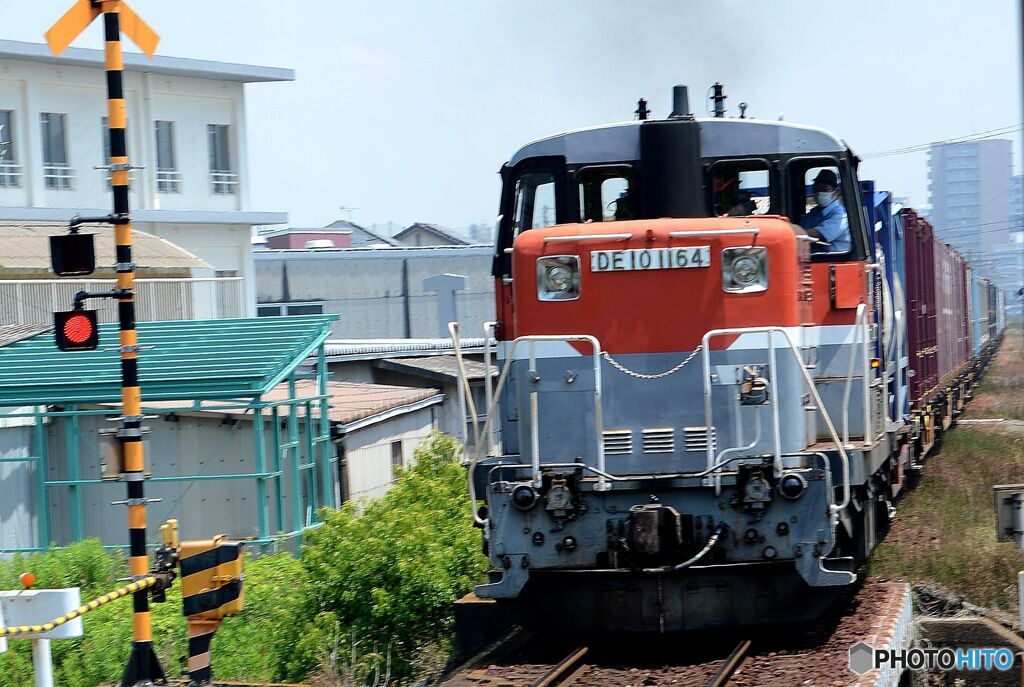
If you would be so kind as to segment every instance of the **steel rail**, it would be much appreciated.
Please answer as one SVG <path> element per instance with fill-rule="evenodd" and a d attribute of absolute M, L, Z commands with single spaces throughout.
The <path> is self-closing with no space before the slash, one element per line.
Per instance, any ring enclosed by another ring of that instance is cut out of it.
<path fill-rule="evenodd" d="M 707 683 L 705 687 L 725 687 L 736 672 L 748 656 L 749 651 L 752 646 L 752 641 L 748 639 L 740 642 L 726 658 L 722 664 Z"/>
<path fill-rule="evenodd" d="M 529 687 L 551 687 L 561 684 L 569 678 L 575 675 L 582 659 L 589 651 L 588 647 L 582 646 L 572 652 L 555 666 L 550 671 L 533 682 Z"/>

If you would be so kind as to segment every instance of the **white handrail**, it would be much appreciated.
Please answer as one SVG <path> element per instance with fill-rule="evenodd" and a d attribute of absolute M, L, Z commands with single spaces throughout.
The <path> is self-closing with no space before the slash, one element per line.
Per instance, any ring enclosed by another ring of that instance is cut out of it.
<path fill-rule="evenodd" d="M 484 373 L 485 385 L 485 407 L 491 407 L 494 399 L 491 377 L 492 345 L 493 340 L 497 323 L 494 321 L 488 321 L 484 323 L 484 361 L 485 369 Z M 495 425 L 488 434 L 488 446 L 489 452 L 493 454 L 497 451 L 497 428 Z M 497 404 L 494 404 L 495 408 L 498 408 Z"/>
<path fill-rule="evenodd" d="M 612 234 L 591 234 L 570 236 L 566 235 L 550 236 L 543 239 L 543 243 L 556 242 L 571 242 L 593 240 L 624 240 L 633 238 L 633 235 L 629 233 L 616 233 Z"/>
<path fill-rule="evenodd" d="M 752 227 L 748 229 L 727 229 L 701 230 L 685 231 L 687 230 L 673 231 L 669 232 L 669 237 L 682 238 L 689 237 L 712 236 L 739 235 L 757 235 L 760 231 L 758 227 Z"/>
<path fill-rule="evenodd" d="M 829 505 L 834 515 L 849 505 L 850 499 L 850 468 L 849 457 L 814 383 L 814 379 L 806 367 L 799 351 L 788 331 L 782 327 L 767 327 L 718 329 L 708 331 L 702 338 L 703 385 L 705 406 L 705 424 L 709 442 L 708 459 L 708 468 L 712 468 L 713 449 L 710 445 L 710 435 L 713 424 L 713 415 L 711 405 L 710 352 L 709 340 L 717 336 L 753 333 L 764 333 L 771 339 L 776 332 L 783 335 L 815 403 L 818 410 L 826 424 L 839 452 L 843 479 L 843 499 L 840 505 Z M 773 400 L 773 413 L 777 413 L 777 403 Z M 773 368 L 773 386 L 775 372 Z"/>
<path fill-rule="evenodd" d="M 473 413 L 474 425 L 474 444 L 467 470 L 468 488 L 474 521 L 480 526 L 487 523 L 477 515 L 477 501 L 474 477 L 475 467 L 488 447 L 482 440 L 490 432 L 494 421 L 497 400 L 500 396 L 515 358 L 515 350 L 520 343 L 526 341 L 531 343 L 531 371 L 535 368 L 533 344 L 537 342 L 585 342 L 591 344 L 594 375 L 595 431 L 597 442 L 598 467 L 595 471 L 599 476 L 595 490 L 606 491 L 611 487 L 606 471 L 603 437 L 603 414 L 601 396 L 602 383 L 601 370 L 601 350 L 599 341 L 592 335 L 530 335 L 518 337 L 512 341 L 488 407 L 483 428 L 479 431 L 476 425 L 476 412 Z M 466 375 L 458 335 L 458 322 L 449 322 L 448 329 L 453 339 L 454 351 L 461 381 L 468 391 L 468 379 Z M 534 420 L 531 430 L 531 440 L 534 444 L 532 467 L 535 481 L 540 479 L 538 436 L 536 432 L 537 424 Z M 531 392 L 531 416 L 536 414 L 535 392 Z"/>

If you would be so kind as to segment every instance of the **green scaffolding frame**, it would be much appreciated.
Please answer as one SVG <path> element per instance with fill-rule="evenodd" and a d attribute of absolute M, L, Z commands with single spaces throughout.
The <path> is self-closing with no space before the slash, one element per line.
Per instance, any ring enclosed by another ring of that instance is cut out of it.
<path fill-rule="evenodd" d="M 252 413 L 255 473 L 151 477 L 152 483 L 248 479 L 256 482 L 258 538 L 249 541 L 264 548 L 319 525 L 317 511 L 321 506 L 335 507 L 334 479 L 336 458 L 332 455 L 326 363 L 323 345 L 335 316 L 291 316 L 198 321 L 139 322 L 140 374 L 144 414 L 230 410 Z M 50 489 L 67 489 L 71 540 L 84 538 L 81 486 L 118 483 L 114 480 L 85 479 L 80 475 L 79 418 L 88 415 L 110 415 L 112 409 L 103 406 L 120 400 L 118 349 L 116 325 L 100 325 L 101 349 L 89 352 L 60 352 L 54 346 L 52 333 L 41 334 L 0 348 L 0 408 L 31 409 L 5 413 L 4 417 L 33 417 L 32 448 L 30 456 L 0 458 L 1 463 L 34 463 L 33 486 L 39 543 L 52 543 L 49 497 Z M 67 480 L 46 480 L 49 461 L 45 424 L 50 418 L 65 418 L 65 460 Z M 282 478 L 284 468 L 291 472 L 291 531 L 286 531 Z M 316 379 L 316 393 L 297 396 L 296 382 L 300 379 Z M 264 399 L 273 388 L 287 380 L 289 393 L 286 399 Z M 272 528 L 267 497 L 268 481 L 274 489 L 275 521 Z M 308 358 L 315 357 L 314 372 L 307 373 L 296 370 Z M 40 550 L 45 547 L 0 549 L 0 553 Z M 303 486 L 308 496 L 308 508 L 304 514 L 302 504 Z M 271 421 L 268 446 L 265 422 Z M 282 418 L 287 425 L 284 437 L 281 430 Z"/>

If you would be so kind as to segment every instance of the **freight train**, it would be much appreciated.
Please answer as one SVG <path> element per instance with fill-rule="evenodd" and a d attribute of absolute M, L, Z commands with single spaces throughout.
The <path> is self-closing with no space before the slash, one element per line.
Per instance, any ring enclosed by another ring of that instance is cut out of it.
<path fill-rule="evenodd" d="M 475 594 L 500 602 L 523 624 L 614 631 L 674 631 L 816 618 L 848 586 L 895 516 L 894 499 L 962 409 L 1004 332 L 1003 294 L 938 237 L 925 219 L 858 178 L 858 158 L 842 140 L 823 129 L 777 121 L 691 116 L 683 88 L 677 87 L 670 117 L 627 122 L 571 131 L 527 144 L 504 165 L 493 274 L 496 281 L 497 322 L 491 323 L 498 373 L 467 451 L 471 500 L 493 570 Z M 811 229 L 818 183 L 830 182 L 845 218 L 842 238 Z"/>

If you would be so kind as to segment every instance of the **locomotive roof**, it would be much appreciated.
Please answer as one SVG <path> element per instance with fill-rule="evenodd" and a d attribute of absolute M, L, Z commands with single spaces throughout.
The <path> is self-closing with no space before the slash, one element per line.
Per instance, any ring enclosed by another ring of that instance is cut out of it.
<path fill-rule="evenodd" d="M 826 130 L 815 127 L 784 122 L 746 119 L 697 118 L 700 129 L 701 155 L 708 158 L 784 154 L 839 153 L 849 150 L 842 140 Z M 541 156 L 565 156 L 567 164 L 581 164 L 614 161 L 636 160 L 640 158 L 640 126 L 648 122 L 665 120 L 647 120 L 615 123 L 601 126 L 571 130 L 527 144 L 513 155 L 508 165 L 514 165 L 524 159 Z"/>

